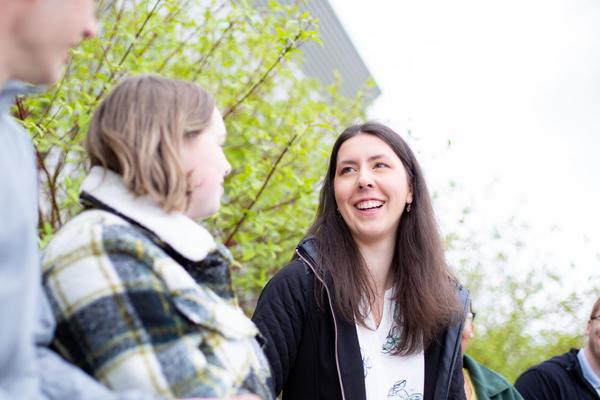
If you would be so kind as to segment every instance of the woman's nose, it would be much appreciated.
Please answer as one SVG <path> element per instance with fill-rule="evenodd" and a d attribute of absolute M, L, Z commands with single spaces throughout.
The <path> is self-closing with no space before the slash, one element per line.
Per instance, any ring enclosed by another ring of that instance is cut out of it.
<path fill-rule="evenodd" d="M 358 185 L 359 189 L 372 188 L 375 186 L 371 174 L 368 172 L 362 172 L 359 174 L 358 181 Z"/>
<path fill-rule="evenodd" d="M 225 162 L 226 166 L 224 176 L 226 176 L 230 174 L 232 169 L 231 165 L 228 160 L 229 159 L 225 158 Z"/>

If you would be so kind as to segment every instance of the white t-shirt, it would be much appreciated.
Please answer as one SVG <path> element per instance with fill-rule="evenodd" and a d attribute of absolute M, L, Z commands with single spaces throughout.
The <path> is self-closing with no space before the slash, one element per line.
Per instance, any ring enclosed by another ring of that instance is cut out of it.
<path fill-rule="evenodd" d="M 424 352 L 408 356 L 396 356 L 391 354 L 391 350 L 399 339 L 400 329 L 393 321 L 395 305 L 393 301 L 393 288 L 385 292 L 383 313 L 379 327 L 375 329 L 375 323 L 370 312 L 367 318 L 366 324 L 370 329 L 355 325 L 356 327 L 363 365 L 367 400 L 422 400 L 424 390 Z"/>

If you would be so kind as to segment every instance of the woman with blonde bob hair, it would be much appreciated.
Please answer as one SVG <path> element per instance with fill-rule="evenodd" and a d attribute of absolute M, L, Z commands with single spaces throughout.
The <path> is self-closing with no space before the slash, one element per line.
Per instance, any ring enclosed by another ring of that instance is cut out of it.
<path fill-rule="evenodd" d="M 223 189 L 223 179 L 231 169 L 222 149 L 226 136 L 223 120 L 210 95 L 193 83 L 152 76 L 139 76 L 126 79 L 112 90 L 93 115 L 85 146 L 91 161 L 91 171 L 83 182 L 80 198 L 84 210 L 61 229 L 48 245 L 43 258 L 43 283 L 57 321 L 55 346 L 64 356 L 113 389 L 138 389 L 169 398 L 181 397 L 271 399 L 269 366 L 256 340 L 257 329 L 238 307 L 232 290 L 229 270 L 230 256 L 195 219 L 203 219 L 217 212 Z"/>

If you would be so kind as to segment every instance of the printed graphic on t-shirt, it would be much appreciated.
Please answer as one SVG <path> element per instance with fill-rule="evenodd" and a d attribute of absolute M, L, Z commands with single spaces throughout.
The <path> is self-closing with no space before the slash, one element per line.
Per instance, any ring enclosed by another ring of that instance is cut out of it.
<path fill-rule="evenodd" d="M 417 354 L 405 355 L 394 354 L 402 337 L 402 325 L 398 326 L 396 322 L 399 318 L 394 318 L 397 308 L 393 298 L 393 292 L 391 288 L 386 292 L 381 321 L 377 327 L 371 313 L 367 316 L 364 326 L 356 323 L 356 328 L 361 355 L 365 384 L 366 400 L 423 400 L 424 378 L 424 355 L 423 350 Z"/>
<path fill-rule="evenodd" d="M 389 390 L 387 395 L 387 399 L 411 400 L 423 400 L 423 393 L 410 393 L 405 389 L 406 385 L 406 380 L 399 380 Z"/>
<path fill-rule="evenodd" d="M 386 340 L 382 347 L 383 353 L 388 354 L 392 354 L 397 345 L 400 340 L 401 329 L 398 325 L 394 325 L 389 331 L 387 335 Z"/>
<path fill-rule="evenodd" d="M 365 355 L 363 350 L 362 347 L 360 349 L 363 366 L 364 377 L 366 378 L 368 376 L 369 372 L 369 371 L 372 367 L 372 363 L 371 358 L 367 355 Z"/>

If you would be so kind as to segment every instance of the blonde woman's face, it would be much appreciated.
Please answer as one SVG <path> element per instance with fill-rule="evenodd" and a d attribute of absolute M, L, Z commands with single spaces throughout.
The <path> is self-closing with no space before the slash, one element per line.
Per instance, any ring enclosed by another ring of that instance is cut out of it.
<path fill-rule="evenodd" d="M 199 134 L 183 140 L 181 150 L 183 167 L 188 177 L 188 185 L 191 190 L 189 207 L 185 214 L 194 219 L 204 219 L 214 214 L 219 210 L 221 197 L 223 193 L 223 178 L 230 172 L 231 167 L 222 149 L 226 138 L 226 129 L 220 112 L 215 107 L 208 126 Z"/>

